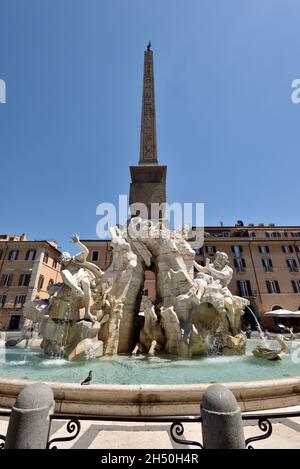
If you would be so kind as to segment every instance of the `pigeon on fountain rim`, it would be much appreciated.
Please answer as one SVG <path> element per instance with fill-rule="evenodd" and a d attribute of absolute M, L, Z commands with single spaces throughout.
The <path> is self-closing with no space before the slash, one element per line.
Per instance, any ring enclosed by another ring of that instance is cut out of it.
<path fill-rule="evenodd" d="M 92 370 L 90 370 L 88 375 L 81 383 L 81 385 L 89 385 L 91 383 L 92 379 Z"/>

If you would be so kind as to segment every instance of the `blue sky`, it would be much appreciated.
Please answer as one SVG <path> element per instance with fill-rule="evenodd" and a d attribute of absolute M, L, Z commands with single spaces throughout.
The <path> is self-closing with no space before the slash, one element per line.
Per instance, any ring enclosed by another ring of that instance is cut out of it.
<path fill-rule="evenodd" d="M 149 39 L 153 43 L 156 93 L 158 153 L 160 163 L 168 165 L 168 202 L 205 202 L 205 221 L 207 225 L 233 225 L 238 218 L 250 223 L 299 224 L 299 164 L 300 106 L 291 102 L 291 82 L 300 76 L 300 25 L 299 0 L 25 0 L 0 0 L 0 78 L 6 81 L 8 103 L 0 105 L 0 128 L 1 186 L 0 233 L 26 233 L 32 239 L 55 239 L 63 246 L 68 246 L 71 233 L 79 232 L 82 238 L 96 238 L 96 206 L 105 200 L 116 204 L 119 194 L 128 194 L 130 179 L 128 166 L 138 162 L 143 66 L 143 52 Z"/>

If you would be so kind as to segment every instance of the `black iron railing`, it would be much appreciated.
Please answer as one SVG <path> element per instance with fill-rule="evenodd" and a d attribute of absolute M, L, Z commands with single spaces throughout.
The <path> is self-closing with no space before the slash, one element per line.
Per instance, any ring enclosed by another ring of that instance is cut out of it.
<path fill-rule="evenodd" d="M 69 435 L 62 437 L 50 439 L 47 445 L 47 449 L 57 449 L 59 443 L 75 440 L 80 433 L 82 421 L 91 421 L 129 422 L 152 423 L 171 423 L 170 430 L 170 436 L 174 442 L 187 446 L 195 446 L 203 450 L 203 444 L 199 442 L 178 438 L 184 436 L 184 428 L 183 423 L 201 423 L 201 416 L 178 416 L 174 417 L 168 416 L 111 416 L 83 415 L 81 414 L 73 415 L 61 413 L 55 413 L 50 416 L 51 423 L 56 420 L 66 420 L 66 430 Z M 253 449 L 251 443 L 269 438 L 272 434 L 273 429 L 271 420 L 281 421 L 289 418 L 300 417 L 300 411 L 294 411 L 296 412 L 256 413 L 251 414 L 243 413 L 242 416 L 243 421 L 257 421 L 257 426 L 262 433 L 256 436 L 246 439 L 245 444 L 247 449 Z M 9 417 L 11 410 L 0 410 L 0 417 Z M 0 435 L 0 449 L 4 449 L 5 435 Z"/>

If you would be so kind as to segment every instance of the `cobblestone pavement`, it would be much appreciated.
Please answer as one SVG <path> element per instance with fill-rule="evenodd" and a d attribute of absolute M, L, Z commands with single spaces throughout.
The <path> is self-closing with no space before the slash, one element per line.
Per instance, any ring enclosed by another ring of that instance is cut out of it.
<path fill-rule="evenodd" d="M 59 448 L 85 449 L 85 448 L 102 449 L 183 449 L 196 448 L 191 446 L 178 444 L 173 441 L 170 436 L 170 423 L 143 423 L 99 421 L 81 421 L 81 430 L 76 439 L 69 442 L 56 443 Z M 300 417 L 294 418 L 283 418 L 272 420 L 273 431 L 271 436 L 267 439 L 252 443 L 254 448 L 289 449 L 300 449 Z M 198 423 L 184 423 L 184 434 L 180 439 L 191 440 L 201 442 L 201 425 Z M 68 436 L 66 428 L 66 421 L 60 420 L 53 420 L 51 427 L 51 435 L 50 439 Z M 249 420 L 244 420 L 244 425 L 245 439 L 262 434 L 255 421 Z M 300 405 L 283 409 L 272 409 L 267 413 L 300 411 Z M 0 421 L 0 433 L 5 435 L 8 423 L 7 418 L 2 417 Z"/>

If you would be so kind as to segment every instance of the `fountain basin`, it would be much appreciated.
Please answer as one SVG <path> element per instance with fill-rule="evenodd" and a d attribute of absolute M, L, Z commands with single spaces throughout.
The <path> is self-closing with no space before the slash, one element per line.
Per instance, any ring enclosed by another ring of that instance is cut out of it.
<path fill-rule="evenodd" d="M 291 359 L 291 354 L 286 355 L 281 362 L 271 362 L 253 357 L 250 351 L 257 341 L 250 340 L 248 344 L 249 352 L 244 356 L 235 356 L 195 357 L 190 360 L 181 360 L 169 356 L 139 357 L 126 356 L 104 357 L 86 362 L 70 362 L 65 360 L 45 358 L 41 351 L 20 348 L 0 349 L 1 376 L 5 377 L 0 380 L 0 406 L 6 407 L 14 404 L 16 397 L 23 387 L 37 381 L 47 382 L 53 388 L 56 404 L 56 411 L 71 414 L 117 415 L 124 416 L 199 415 L 199 407 L 203 393 L 212 382 L 221 382 L 229 387 L 236 396 L 242 411 L 253 411 L 298 405 L 300 401 L 300 365 Z M 87 387 L 79 384 L 86 376 L 89 369 L 93 370 L 93 383 Z"/>
<path fill-rule="evenodd" d="M 199 415 L 202 397 L 209 384 L 172 385 L 97 385 L 81 386 L 77 384 L 66 383 L 48 382 L 53 390 L 56 404 L 55 411 L 70 414 L 91 414 L 99 416 L 176 416 Z M 272 380 L 243 382 L 233 383 L 224 383 L 234 394 L 243 412 L 262 410 L 299 405 L 300 399 L 300 377 Z M 12 379 L 0 379 L 0 406 L 5 407 L 12 406 L 17 396 L 23 387 L 35 381 Z"/>

